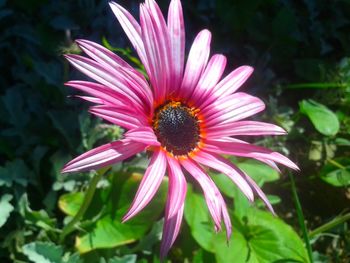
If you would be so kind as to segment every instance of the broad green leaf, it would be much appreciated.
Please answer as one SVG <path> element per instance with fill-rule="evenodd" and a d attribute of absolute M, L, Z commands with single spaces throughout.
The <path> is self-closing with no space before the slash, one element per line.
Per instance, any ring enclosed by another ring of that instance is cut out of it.
<path fill-rule="evenodd" d="M 307 254 L 302 241 L 292 228 L 281 220 L 269 213 L 249 206 L 245 211 L 245 215 L 230 214 L 233 226 L 233 232 L 228 246 L 224 232 L 215 234 L 209 214 L 206 207 L 204 199 L 201 195 L 189 191 L 185 208 L 185 218 L 190 227 L 192 235 L 202 248 L 215 254 L 217 262 L 254 263 L 267 263 L 284 260 L 287 262 L 308 262 Z"/>
<path fill-rule="evenodd" d="M 109 187 L 97 190 L 91 204 L 83 218 L 89 222 L 86 230 L 76 237 L 76 247 L 80 253 L 85 253 L 95 249 L 104 248 L 111 248 L 131 243 L 136 241 L 143 237 L 153 224 L 161 215 L 164 206 L 167 186 L 167 180 L 163 182 L 157 194 L 148 206 L 139 214 L 126 223 L 122 223 L 122 218 L 131 204 L 141 179 L 142 175 L 134 173 L 126 175 L 120 174 L 115 174 Z M 59 206 L 63 212 L 73 217 L 77 212 L 80 206 L 83 201 L 84 193 L 71 193 L 60 196 Z M 100 214 L 100 219 L 93 219 Z M 84 227 L 83 223 L 80 227 Z"/>
<path fill-rule="evenodd" d="M 33 242 L 28 244 L 27 244 L 22 247 L 23 251 L 23 254 L 25 254 L 31 262 L 38 263 L 81 263 L 80 255 L 76 253 L 74 254 L 64 253 L 63 248 L 52 243 L 46 242 Z"/>
<path fill-rule="evenodd" d="M 39 262 L 42 263 L 61 263 L 62 261 L 63 250 L 62 247 L 54 245 L 54 244 L 46 242 L 32 242 L 34 243 L 30 243 L 23 246 L 23 253 L 28 257 L 30 261 L 37 263 Z"/>
<path fill-rule="evenodd" d="M 59 202 L 58 204 L 60 209 L 66 214 L 70 216 L 74 216 L 77 212 L 82 204 L 83 203 L 84 193 L 80 192 L 75 192 L 77 193 L 71 193 L 65 194 L 60 197 Z"/>
<path fill-rule="evenodd" d="M 6 222 L 14 208 L 10 202 L 12 200 L 13 196 L 9 194 L 6 194 L 2 196 L 0 200 L 0 227 L 2 227 Z"/>
<path fill-rule="evenodd" d="M 328 163 L 322 168 L 320 173 L 321 177 L 321 179 L 330 184 L 334 186 L 340 187 L 350 185 L 350 159 L 348 158 L 337 158 Z"/>
<path fill-rule="evenodd" d="M 249 159 L 242 162 L 237 163 L 237 166 L 249 175 L 260 187 L 264 185 L 263 184 L 267 182 L 271 182 L 275 181 L 279 179 L 279 173 L 275 170 L 268 166 L 260 162 L 253 160 Z"/>
<path fill-rule="evenodd" d="M 312 100 L 302 100 L 299 105 L 301 112 L 307 115 L 316 129 L 318 131 L 322 134 L 328 136 L 332 136 L 336 134 L 339 130 L 339 121 L 336 115 L 324 105 Z"/>
<path fill-rule="evenodd" d="M 193 193 L 189 186 L 188 189 L 185 204 L 184 216 L 186 221 L 190 227 L 192 236 L 198 242 L 200 246 L 210 252 L 215 252 L 215 241 L 216 243 L 215 237 L 214 226 L 208 212 L 204 199 L 198 194 Z"/>
<path fill-rule="evenodd" d="M 210 175 L 213 180 L 218 187 L 222 193 L 229 197 L 234 198 L 235 196 L 234 191 L 237 187 L 232 181 L 232 180 L 225 175 L 224 174 L 214 173 L 210 172 Z"/>
<path fill-rule="evenodd" d="M 275 217 L 269 212 L 262 211 L 252 208 L 247 211 L 247 221 L 241 234 L 243 235 L 247 244 L 249 252 L 245 257 L 240 257 L 243 259 L 248 259 L 247 262 L 255 263 L 273 262 L 281 260 L 289 260 L 286 262 L 309 262 L 307 254 L 302 241 L 293 229 L 279 218 Z M 232 244 L 235 244 L 235 236 L 233 236 Z M 239 257 L 238 253 L 235 257 Z"/>

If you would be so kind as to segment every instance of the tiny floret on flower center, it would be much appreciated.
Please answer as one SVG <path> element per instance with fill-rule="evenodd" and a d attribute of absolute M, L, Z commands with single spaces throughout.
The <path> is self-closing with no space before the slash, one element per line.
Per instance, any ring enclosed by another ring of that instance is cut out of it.
<path fill-rule="evenodd" d="M 200 137 L 200 129 L 199 122 L 197 117 L 196 110 L 180 102 L 170 101 L 160 106 L 156 109 L 153 121 L 153 128 L 158 139 L 162 146 L 169 152 L 176 156 L 179 155 L 186 155 L 197 147 Z"/>

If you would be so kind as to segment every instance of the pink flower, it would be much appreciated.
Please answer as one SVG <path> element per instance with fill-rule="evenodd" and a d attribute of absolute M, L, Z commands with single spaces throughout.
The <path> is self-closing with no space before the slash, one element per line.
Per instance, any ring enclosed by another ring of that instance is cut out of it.
<path fill-rule="evenodd" d="M 207 30 L 202 30 L 195 39 L 192 45 L 185 66 L 185 30 L 182 9 L 180 0 L 171 0 L 166 22 L 155 0 L 146 0 L 140 7 L 140 24 L 135 20 L 127 10 L 112 1 L 110 6 L 130 40 L 146 70 L 149 80 L 114 53 L 95 43 L 85 40 L 77 40 L 78 45 L 90 58 L 77 55 L 66 55 L 70 63 L 98 83 L 85 81 L 69 81 L 66 85 L 88 93 L 91 97 L 81 97 L 96 104 L 89 109 L 91 113 L 127 130 L 123 139 L 100 146 L 83 154 L 66 164 L 62 172 L 80 172 L 96 169 L 122 161 L 140 152 L 147 150 L 153 153 L 130 209 L 123 219 L 125 221 L 133 217 L 149 203 L 157 191 L 166 173 L 169 178 L 169 185 L 161 249 L 161 258 L 167 254 L 178 235 L 183 215 L 186 186 L 185 171 L 195 179 L 202 188 L 209 211 L 215 224 L 216 231 L 221 230 L 221 222 L 224 222 L 228 240 L 231 234 L 231 223 L 225 203 L 218 189 L 203 167 L 209 167 L 227 175 L 252 202 L 254 197 L 254 192 L 261 198 L 273 213 L 273 210 L 265 195 L 253 180 L 233 164 L 220 155 L 223 154 L 256 159 L 278 170 L 276 163 L 284 165 L 293 169 L 299 169 L 292 161 L 278 153 L 232 137 L 242 135 L 282 135 L 286 132 L 280 127 L 267 123 L 243 120 L 265 109 L 265 105 L 260 99 L 237 90 L 253 72 L 253 67 L 241 66 L 222 79 L 227 57 L 221 54 L 209 55 L 210 51 L 211 33 Z"/>

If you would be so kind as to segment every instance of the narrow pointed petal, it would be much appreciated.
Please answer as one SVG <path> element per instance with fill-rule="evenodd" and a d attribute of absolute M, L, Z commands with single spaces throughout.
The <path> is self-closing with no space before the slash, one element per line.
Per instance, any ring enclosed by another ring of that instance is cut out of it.
<path fill-rule="evenodd" d="M 259 98 L 249 95 L 245 93 L 237 93 L 230 95 L 216 101 L 213 104 L 209 105 L 201 111 L 202 116 L 206 119 L 205 124 L 207 128 L 214 127 L 217 125 L 220 125 L 240 120 L 251 116 L 265 109 L 265 104 Z"/>
<path fill-rule="evenodd" d="M 104 104 L 106 103 L 102 100 L 98 98 L 87 96 L 82 96 L 76 95 L 72 97 L 74 97 L 79 98 L 92 103 L 97 104 Z"/>
<path fill-rule="evenodd" d="M 250 76 L 253 72 L 253 68 L 249 66 L 241 66 L 233 71 L 218 83 L 211 91 L 209 98 L 203 103 L 202 107 L 208 106 L 209 105 L 219 98 L 223 98 L 236 92 L 244 83 Z"/>
<path fill-rule="evenodd" d="M 142 94 L 145 99 L 148 100 L 144 101 L 150 105 L 148 106 L 153 105 L 153 97 L 150 89 L 146 80 L 142 74 L 138 71 L 133 68 L 126 62 L 118 56 L 109 50 L 98 44 L 90 41 L 81 39 L 76 41 L 81 49 L 88 55 L 96 61 L 107 66 L 113 67 L 113 68 L 123 72 L 126 75 L 130 77 L 133 81 L 134 85 L 138 87 L 138 91 Z"/>
<path fill-rule="evenodd" d="M 197 36 L 194 41 L 192 45 L 188 56 L 187 63 L 185 68 L 184 77 L 181 85 L 180 96 L 189 98 L 193 90 L 196 86 L 207 64 L 208 59 L 210 51 L 211 35 L 210 31 L 206 30 L 202 30 Z"/>
<path fill-rule="evenodd" d="M 228 136 L 237 136 L 241 135 L 245 136 L 252 135 L 250 136 L 271 135 L 282 135 L 287 134 L 285 130 L 278 126 L 268 123 L 253 121 L 236 121 L 230 122 L 205 129 L 205 133 L 207 138 L 218 138 Z"/>
<path fill-rule="evenodd" d="M 233 142 L 245 144 L 249 144 L 250 143 L 246 142 L 245 141 L 230 137 L 221 137 L 219 138 L 212 139 L 210 140 L 225 142 L 229 142 L 227 143 Z M 281 173 L 281 172 L 277 165 L 274 161 L 264 158 L 256 157 L 255 159 L 261 162 L 266 164 L 278 172 Z"/>
<path fill-rule="evenodd" d="M 221 228 L 221 204 L 219 196 L 221 196 L 220 192 L 216 188 L 215 184 L 208 175 L 204 172 L 202 168 L 200 167 L 190 159 L 181 160 L 181 164 L 193 177 L 200 185 L 203 191 L 206 200 L 207 206 L 215 224 L 216 229 L 218 232 Z"/>
<path fill-rule="evenodd" d="M 135 19 L 128 11 L 118 4 L 114 2 L 109 2 L 109 4 L 114 14 L 118 20 L 133 46 L 142 62 L 144 65 L 148 73 L 148 68 L 149 68 L 144 46 L 141 35 L 141 28 L 137 21 Z"/>
<path fill-rule="evenodd" d="M 143 143 L 149 145 L 156 146 L 160 146 L 160 144 L 157 139 L 156 135 L 154 133 L 153 129 L 149 127 L 138 127 L 138 128 L 130 130 L 125 134 L 125 137 L 133 141 Z"/>
<path fill-rule="evenodd" d="M 127 221 L 141 211 L 152 199 L 156 193 L 163 179 L 165 172 L 167 163 L 165 153 L 159 149 L 154 152 L 150 163 L 143 177 L 134 199 L 132 204 L 129 210 L 123 218 L 123 222 Z"/>
<path fill-rule="evenodd" d="M 96 83 L 85 81 L 70 81 L 64 84 L 67 86 L 69 86 L 74 88 L 85 92 L 97 98 L 101 99 L 104 103 L 105 104 L 109 104 L 120 107 L 131 107 L 130 102 L 125 96 L 118 93 L 114 91 L 103 85 Z"/>
<path fill-rule="evenodd" d="M 160 258 L 162 262 L 170 250 L 170 249 L 174 243 L 178 235 L 181 226 L 183 215 L 184 208 L 184 204 L 182 204 L 182 205 L 179 209 L 174 215 L 170 217 L 166 211 L 164 222 L 162 238 L 160 252 Z M 168 205 L 167 203 L 166 210 L 171 205 Z"/>
<path fill-rule="evenodd" d="M 170 81 L 171 67 L 171 58 L 169 36 L 167 28 L 163 17 L 157 5 L 154 1 L 146 1 L 146 5 L 140 5 L 140 19 L 142 31 L 142 37 L 144 44 L 147 58 L 150 66 L 148 74 L 154 90 L 154 96 L 157 103 L 162 103 L 165 98 Z"/>
<path fill-rule="evenodd" d="M 173 91 L 176 92 L 179 88 L 181 84 L 183 73 L 185 53 L 185 30 L 183 14 L 181 2 L 180 0 L 172 0 L 169 7 L 168 16 L 168 31 L 169 29 L 170 42 L 173 66 L 172 67 L 172 73 L 171 77 L 173 81 L 172 85 L 170 88 L 169 92 Z"/>
<path fill-rule="evenodd" d="M 246 179 L 251 186 L 252 186 L 255 191 L 265 204 L 269 210 L 270 210 L 272 214 L 276 215 L 276 214 L 272 206 L 267 197 L 261 189 L 255 182 L 254 180 L 247 175 L 246 174 Z"/>
<path fill-rule="evenodd" d="M 236 156 L 251 158 L 257 159 L 258 158 L 270 160 L 281 164 L 295 170 L 299 170 L 298 166 L 286 157 L 281 154 L 262 147 L 257 146 L 246 143 L 226 142 L 210 140 L 205 140 L 206 150 L 212 152 L 222 154 L 228 154 Z"/>
<path fill-rule="evenodd" d="M 120 57 L 108 49 L 94 42 L 88 40 L 82 39 L 77 39 L 79 40 L 74 40 L 85 53 L 96 61 L 100 63 L 112 66 L 119 69 L 120 67 L 125 68 L 131 71 L 135 72 L 136 75 L 142 76 L 142 74 L 137 71 L 132 67 L 125 61 Z"/>
<path fill-rule="evenodd" d="M 233 182 L 243 193 L 247 197 L 249 201 L 254 202 L 254 195 L 252 190 L 250 186 L 246 181 L 244 175 L 236 170 L 229 166 L 224 158 L 220 156 L 213 153 L 209 153 L 204 151 L 200 151 L 194 154 L 190 157 L 199 163 L 200 163 L 213 169 L 223 173 L 229 177 Z"/>
<path fill-rule="evenodd" d="M 195 101 L 197 105 L 200 105 L 203 100 L 206 100 L 206 95 L 210 93 L 220 79 L 224 71 L 226 64 L 227 60 L 225 56 L 220 54 L 217 54 L 212 56 L 208 63 L 208 64 L 197 85 L 193 92 L 190 100 Z"/>
<path fill-rule="evenodd" d="M 176 213 L 184 202 L 187 190 L 187 184 L 179 163 L 176 159 L 172 157 L 167 155 L 168 166 L 169 178 L 169 189 L 168 191 L 172 193 L 170 194 L 169 192 L 169 204 L 171 204 L 169 208 L 168 209 L 169 217 L 171 217 L 176 214 Z"/>
<path fill-rule="evenodd" d="M 77 157 L 65 165 L 61 172 L 63 173 L 76 172 L 82 172 L 101 168 L 102 167 L 114 164 L 124 160 L 144 150 L 147 145 L 139 143 L 125 140 L 118 141 L 106 144 L 91 150 Z"/>
<path fill-rule="evenodd" d="M 111 67 L 107 67 L 92 60 L 78 55 L 66 55 L 67 60 L 75 67 L 83 73 L 104 85 L 120 93 L 126 97 L 134 104 L 143 110 L 145 108 L 145 104 L 135 92 L 135 87 L 128 82 L 125 77 L 122 73 L 115 70 Z"/>
<path fill-rule="evenodd" d="M 135 115 L 135 112 L 132 111 L 124 108 L 113 107 L 109 106 L 94 106 L 89 109 L 89 112 L 112 123 L 120 126 L 127 129 L 135 129 L 141 126 L 146 126 L 147 122 L 145 121 L 145 117 L 141 115 Z"/>
<path fill-rule="evenodd" d="M 161 246 L 160 256 L 162 261 L 164 259 L 177 237 L 179 232 L 183 216 L 184 203 L 187 187 L 185 179 L 180 166 L 177 160 L 170 156 L 167 156 L 168 165 L 169 181 L 168 194 L 166 206 L 165 210 L 165 214 L 162 239 Z"/>
<path fill-rule="evenodd" d="M 222 198 L 221 204 L 222 202 L 222 215 L 226 230 L 226 235 L 227 241 L 231 239 L 230 238 L 232 233 L 232 226 L 230 216 L 229 214 L 224 200 Z"/>
<path fill-rule="evenodd" d="M 241 66 L 233 71 L 215 86 L 217 87 L 214 88 L 214 92 L 217 97 L 221 96 L 223 97 L 232 94 L 238 90 L 245 82 L 250 76 L 253 72 L 254 70 L 252 67 L 248 66 Z"/>

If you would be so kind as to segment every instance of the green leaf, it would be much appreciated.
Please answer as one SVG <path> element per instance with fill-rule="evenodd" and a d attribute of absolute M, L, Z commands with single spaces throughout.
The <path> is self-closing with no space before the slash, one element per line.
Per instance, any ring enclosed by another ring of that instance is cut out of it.
<path fill-rule="evenodd" d="M 32 173 L 26 165 L 23 160 L 19 159 L 15 159 L 15 160 L 10 162 L 6 162 L 6 163 L 4 167 L 0 167 L 0 186 L 12 187 L 13 184 L 17 184 L 26 187 L 30 179 L 32 181 L 33 174 Z"/>
<path fill-rule="evenodd" d="M 167 181 L 163 182 L 157 194 L 146 208 L 138 215 L 126 223 L 122 223 L 122 218 L 131 204 L 142 177 L 142 175 L 134 173 L 130 175 L 115 174 L 110 185 L 106 188 L 100 189 L 96 192 L 92 202 L 84 217 L 89 223 L 85 230 L 81 234 L 76 237 L 76 247 L 80 253 L 86 253 L 92 250 L 102 248 L 111 248 L 135 242 L 144 236 L 161 214 L 165 201 L 167 185 Z M 76 214 L 82 202 L 84 193 L 70 193 L 61 196 L 59 202 L 59 206 L 62 211 L 68 215 L 73 216 Z M 96 216 L 101 217 L 96 220 Z M 82 223 L 81 227 L 85 227 Z"/>
<path fill-rule="evenodd" d="M 302 100 L 299 105 L 301 112 L 307 115 L 316 129 L 318 131 L 322 134 L 328 136 L 332 136 L 336 134 L 339 130 L 339 121 L 336 115 L 324 105 L 312 100 Z"/>
<path fill-rule="evenodd" d="M 12 200 L 13 196 L 8 194 L 6 194 L 2 196 L 0 200 L 0 227 L 2 227 L 6 222 L 14 208 L 10 202 Z"/>
<path fill-rule="evenodd" d="M 19 212 L 25 220 L 27 225 L 32 224 L 38 226 L 46 230 L 50 230 L 54 229 L 55 225 L 56 219 L 50 218 L 48 214 L 45 210 L 42 209 L 37 211 L 31 209 L 30 206 L 27 194 L 23 194 L 19 200 L 18 205 L 19 208 Z"/>
<path fill-rule="evenodd" d="M 114 257 L 108 260 L 108 263 L 135 263 L 137 259 L 137 255 L 126 255 L 122 257 Z"/>
<path fill-rule="evenodd" d="M 80 192 L 76 192 L 78 193 L 70 193 L 62 195 L 59 200 L 58 204 L 60 209 L 66 214 L 70 216 L 74 216 L 77 212 L 82 204 L 83 203 L 84 193 Z"/>
<path fill-rule="evenodd" d="M 215 248 L 214 248 L 216 240 L 215 239 L 214 226 L 209 216 L 207 207 L 205 202 L 201 195 L 193 193 L 190 186 L 188 189 L 185 204 L 184 215 L 186 221 L 190 227 L 192 236 L 198 242 L 200 246 L 210 252 L 215 252 Z"/>
<path fill-rule="evenodd" d="M 264 183 L 268 182 L 272 182 L 278 180 L 280 176 L 278 172 L 272 168 L 267 165 L 257 161 L 248 159 L 242 162 L 237 163 L 237 166 L 245 172 L 261 187 L 262 187 Z"/>
<path fill-rule="evenodd" d="M 338 159 L 330 160 L 321 170 L 320 175 L 322 180 L 334 186 L 339 187 L 350 185 L 350 159 L 346 158 L 336 158 Z"/>
<path fill-rule="evenodd" d="M 30 261 L 37 263 L 39 262 L 42 263 L 61 263 L 62 261 L 63 250 L 62 247 L 54 245 L 54 244 L 46 242 L 32 242 L 34 243 L 30 243 L 23 246 L 23 253 L 28 257 Z"/>
<path fill-rule="evenodd" d="M 69 253 L 63 254 L 63 248 L 52 243 L 46 242 L 33 242 L 28 244 L 27 244 L 22 247 L 24 253 L 29 259 L 31 261 L 35 263 L 81 263 L 80 255 L 76 253 L 71 255 Z"/>
<path fill-rule="evenodd" d="M 261 263 L 266 262 L 272 262 L 284 260 L 288 260 L 288 262 L 309 262 L 307 254 L 302 241 L 292 228 L 280 219 L 267 212 L 252 208 L 252 209 L 247 210 L 247 223 L 241 233 L 244 236 L 249 252 L 246 256 L 249 262 L 257 262 Z M 235 245 L 235 238 L 233 235 L 232 244 Z M 240 256 L 238 255 L 233 255 L 233 259 Z"/>
<path fill-rule="evenodd" d="M 215 234 L 214 230 L 204 199 L 201 195 L 189 191 L 187 198 L 185 209 L 185 218 L 190 227 L 192 235 L 199 245 L 206 250 L 215 254 L 217 262 L 254 263 L 267 263 L 284 260 L 287 262 L 309 262 L 305 248 L 302 241 L 292 228 L 281 220 L 275 217 L 268 212 L 262 211 L 252 207 L 248 207 L 245 211 L 245 215 L 230 214 L 233 226 L 233 232 L 228 246 L 224 232 Z"/>

